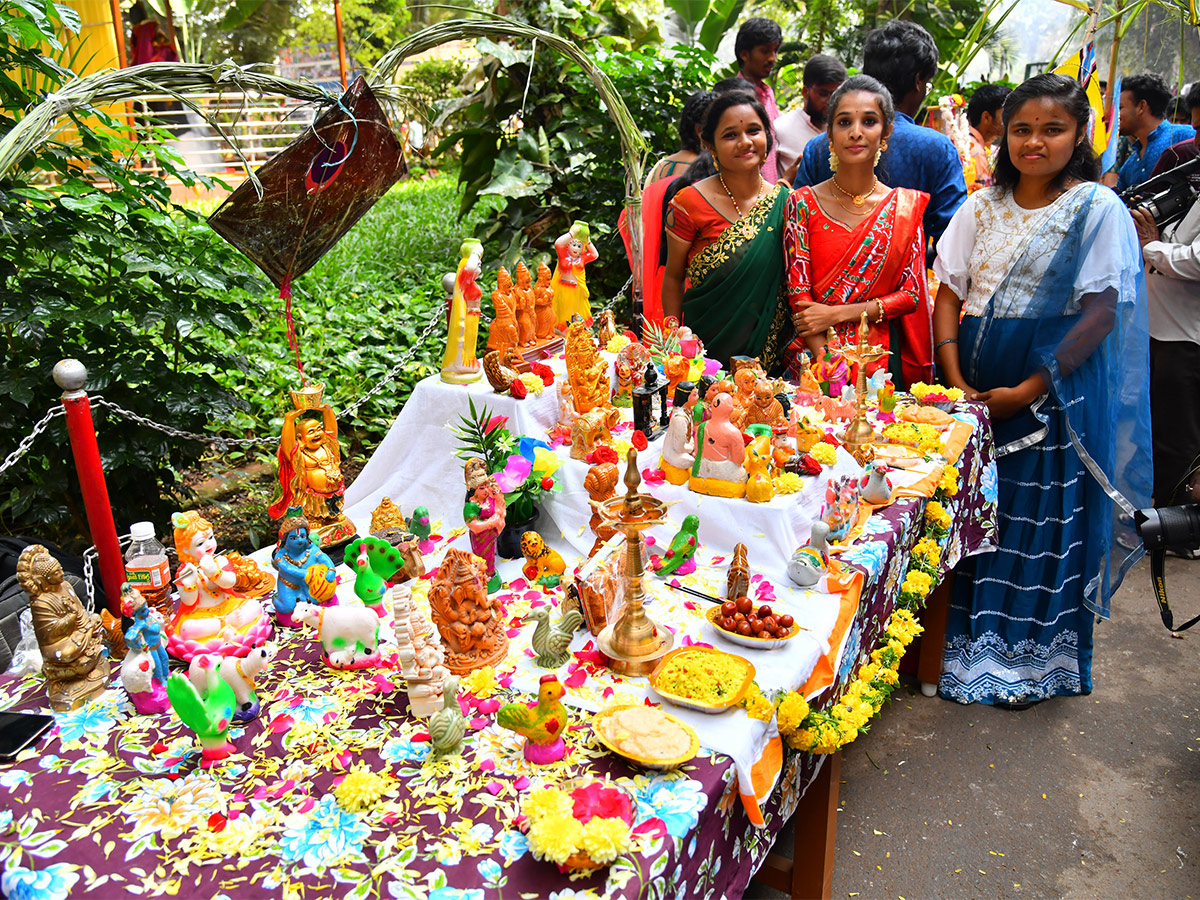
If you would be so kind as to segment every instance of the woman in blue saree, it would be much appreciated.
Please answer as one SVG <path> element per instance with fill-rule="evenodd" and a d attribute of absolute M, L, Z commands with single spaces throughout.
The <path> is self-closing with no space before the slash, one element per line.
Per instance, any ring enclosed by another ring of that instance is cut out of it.
<path fill-rule="evenodd" d="M 945 379 L 988 406 L 994 428 L 998 476 L 998 538 L 995 552 L 979 555 L 961 565 L 951 601 L 940 693 L 951 699 L 1021 708 L 1051 696 L 1090 693 L 1093 616 L 1108 617 L 1109 599 L 1140 552 L 1131 528 L 1133 510 L 1148 505 L 1150 481 L 1147 312 L 1138 246 L 1131 219 L 1114 193 L 1096 184 L 1097 166 L 1087 133 L 1089 107 L 1083 89 L 1071 78 L 1049 74 L 1033 77 L 1010 95 L 1004 106 L 1005 137 L 996 165 L 995 186 L 976 192 L 957 213 L 939 243 L 935 270 L 941 281 L 934 312 L 935 348 Z"/>

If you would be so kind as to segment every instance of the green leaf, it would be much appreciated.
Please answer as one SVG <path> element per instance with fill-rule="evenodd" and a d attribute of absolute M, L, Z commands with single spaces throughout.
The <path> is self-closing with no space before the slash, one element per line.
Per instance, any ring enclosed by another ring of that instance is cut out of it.
<path fill-rule="evenodd" d="M 507 41 L 494 42 L 485 37 L 476 38 L 476 49 L 479 53 L 496 57 L 505 68 L 519 64 L 528 65 L 532 57 L 532 50 L 526 50 L 522 51 L 514 49 Z"/>
<path fill-rule="evenodd" d="M 706 15 L 710 5 L 708 0 L 666 0 L 666 5 L 679 16 L 685 26 L 689 36 L 694 32 L 696 25 L 702 21 Z"/>

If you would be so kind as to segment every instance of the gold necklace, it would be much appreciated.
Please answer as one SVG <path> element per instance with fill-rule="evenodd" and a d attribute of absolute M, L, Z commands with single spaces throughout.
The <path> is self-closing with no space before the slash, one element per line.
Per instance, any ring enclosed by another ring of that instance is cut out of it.
<path fill-rule="evenodd" d="M 718 177 L 721 184 L 726 192 L 734 207 L 739 221 L 742 218 L 743 214 L 737 201 L 733 194 L 728 187 L 724 180 L 722 172 L 718 169 Z M 755 200 L 762 194 L 765 182 L 760 173 L 760 184 Z"/>
<path fill-rule="evenodd" d="M 873 193 L 878 184 L 878 180 L 877 176 L 873 176 L 873 182 L 872 186 L 865 194 L 859 195 L 854 194 L 848 191 L 841 186 L 836 179 L 836 175 L 831 175 L 831 181 L 835 188 L 840 192 L 851 199 L 855 207 L 862 207 Z"/>

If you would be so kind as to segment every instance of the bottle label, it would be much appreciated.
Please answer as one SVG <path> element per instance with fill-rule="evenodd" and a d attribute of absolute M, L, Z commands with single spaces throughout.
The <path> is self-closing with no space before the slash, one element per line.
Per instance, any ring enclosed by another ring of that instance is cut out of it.
<path fill-rule="evenodd" d="M 156 590 L 170 583 L 169 563 L 165 560 L 160 563 L 149 567 L 126 568 L 126 579 L 132 587 L 139 589 L 148 588 Z"/>

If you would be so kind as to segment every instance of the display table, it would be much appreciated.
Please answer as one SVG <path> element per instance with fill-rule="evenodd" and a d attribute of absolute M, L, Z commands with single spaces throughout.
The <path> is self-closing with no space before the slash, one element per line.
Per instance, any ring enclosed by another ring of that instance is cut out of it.
<path fill-rule="evenodd" d="M 5 894 L 38 897 L 152 895 L 235 898 L 312 896 L 414 898 L 595 894 L 606 897 L 738 897 L 756 870 L 779 871 L 767 858 L 774 840 L 811 785 L 819 816 L 797 829 L 799 854 L 816 853 L 815 869 L 786 876 L 794 887 L 802 873 L 828 885 L 837 779 L 823 756 L 782 749 L 777 780 L 761 802 L 761 824 L 753 823 L 739 789 L 738 767 L 728 756 L 708 750 L 672 773 L 644 771 L 604 752 L 591 736 L 586 710 L 571 708 L 570 754 L 560 764 L 532 768 L 519 755 L 519 739 L 473 708 L 463 758 L 429 762 L 423 723 L 407 715 L 402 681 L 388 671 L 337 673 L 321 665 L 312 640 L 290 631 L 279 636 L 280 654 L 259 682 L 264 714 L 234 738 L 240 753 L 211 768 L 201 767 L 196 739 L 171 715 L 135 717 L 118 687 L 79 711 L 58 716 L 57 730 L 0 772 L 6 799 L 0 818 Z M 596 874 L 574 879 L 531 857 L 524 837 L 513 826 L 525 790 L 579 774 L 619 778 L 636 794 L 639 849 Z M 908 497 L 874 513 L 842 561 L 862 578 L 856 604 L 831 606 L 818 595 L 809 598 L 813 620 L 827 622 L 831 646 L 811 653 L 831 668 L 828 684 L 810 697 L 814 708 L 832 704 L 859 663 L 879 644 L 915 543 L 926 501 Z M 467 546 L 460 526 L 461 466 L 455 461 L 442 480 L 445 499 L 429 484 L 453 441 L 441 424 L 453 410 L 442 408 L 441 419 L 409 436 L 394 429 L 355 485 L 348 506 L 361 531 L 384 492 L 409 510 L 419 503 L 430 507 L 446 545 Z M 985 546 L 995 527 L 995 470 L 987 424 L 976 429 L 959 459 L 960 490 L 944 503 L 953 517 L 940 569 Z M 348 769 L 360 763 L 395 776 L 395 790 L 372 811 L 352 813 L 340 808 L 331 791 Z M 504 698 L 539 673 L 524 650 L 531 627 L 518 622 L 531 603 L 554 601 L 554 596 L 510 583 L 505 600 L 516 669 Z M 495 397 L 484 385 L 480 395 L 520 433 L 523 417 L 546 422 L 551 395 L 518 402 Z M 0 708 L 38 709 L 45 703 L 40 681 L 0 679 Z M 585 677 L 576 691 L 583 699 L 605 676 L 589 669 L 588 635 L 572 644 L 576 654 L 559 678 Z M 783 590 L 774 561 L 768 540 L 749 535 L 751 567 Z M 659 584 L 654 603 L 687 607 L 684 599 L 668 600 Z M 717 643 L 699 623 L 686 637 Z M 706 548 L 705 562 L 714 567 L 722 547 Z M 964 405 L 960 418 L 974 422 L 979 407 Z M 629 690 L 644 690 L 644 679 L 631 679 Z M 514 563 L 501 570 L 511 582 Z"/>

